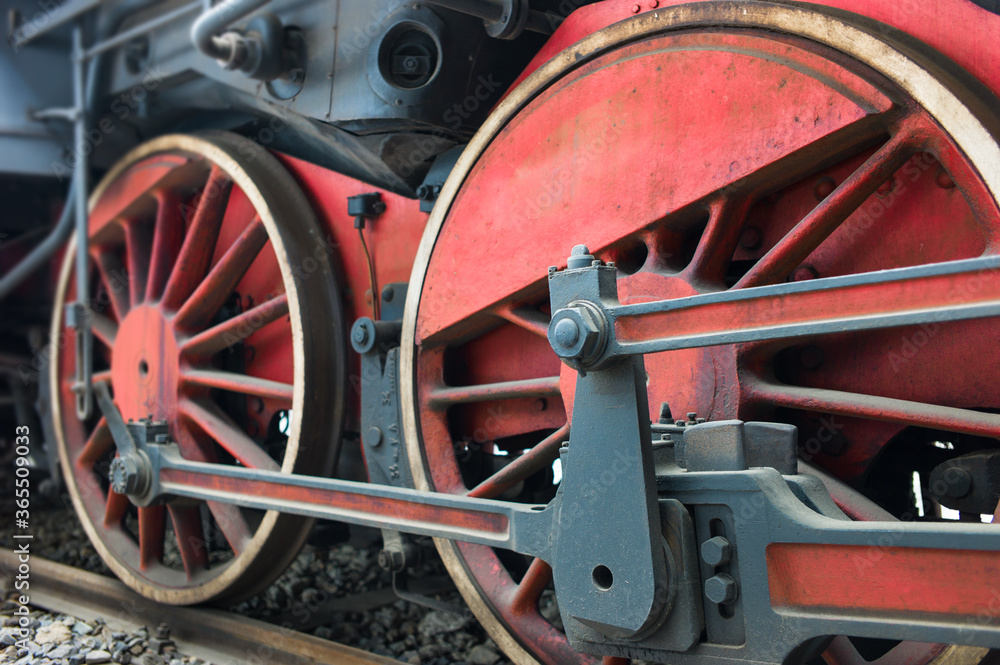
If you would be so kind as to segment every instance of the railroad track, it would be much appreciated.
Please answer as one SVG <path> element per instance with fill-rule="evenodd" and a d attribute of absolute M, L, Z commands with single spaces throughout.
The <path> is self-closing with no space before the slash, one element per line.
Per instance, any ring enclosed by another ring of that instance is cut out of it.
<path fill-rule="evenodd" d="M 182 652 L 219 665 L 253 662 L 266 662 L 270 665 L 306 665 L 318 663 L 336 663 L 340 665 L 398 665 L 398 661 L 257 620 L 213 609 L 168 606 L 143 598 L 117 580 L 32 556 L 30 563 L 30 597 L 32 606 L 89 620 L 100 618 L 113 630 L 132 631 L 143 625 L 151 628 L 166 622 L 171 628 L 171 637 Z M 0 581 L 9 582 L 18 566 L 17 556 L 10 549 L 0 549 Z"/>

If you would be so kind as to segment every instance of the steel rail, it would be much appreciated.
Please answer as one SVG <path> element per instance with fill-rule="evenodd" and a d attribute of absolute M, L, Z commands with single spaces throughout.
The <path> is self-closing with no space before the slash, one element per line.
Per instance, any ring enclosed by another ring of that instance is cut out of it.
<path fill-rule="evenodd" d="M 151 628 L 166 622 L 171 628 L 171 638 L 183 653 L 217 663 L 267 662 L 272 665 L 311 665 L 319 663 L 337 663 L 343 665 L 398 665 L 399 661 L 295 631 L 295 624 L 278 626 L 219 610 L 162 605 L 139 595 L 118 580 L 32 556 L 30 560 L 30 588 L 27 593 L 31 606 L 71 615 L 84 620 L 103 619 L 112 630 L 132 631 L 141 626 Z M 21 563 L 15 553 L 8 549 L 0 549 L 0 578 L 12 579 Z"/>

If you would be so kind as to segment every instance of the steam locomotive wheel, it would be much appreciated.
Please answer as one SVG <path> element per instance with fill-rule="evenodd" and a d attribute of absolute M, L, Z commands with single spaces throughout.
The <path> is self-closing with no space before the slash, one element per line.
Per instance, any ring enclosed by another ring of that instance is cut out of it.
<path fill-rule="evenodd" d="M 857 16 L 792 5 L 711 2 L 660 8 L 599 31 L 546 64 L 503 101 L 463 155 L 435 208 L 413 270 L 403 334 L 402 401 L 411 465 L 419 489 L 541 503 L 555 495 L 554 463 L 570 426 L 575 376 L 549 349 L 546 266 L 562 266 L 572 245 L 582 243 L 619 269 L 619 298 L 625 303 L 974 257 L 996 251 L 1000 235 L 998 122 L 980 109 L 998 109 L 997 101 L 937 54 L 902 46 L 895 30 Z M 779 420 L 799 425 L 802 455 L 858 488 L 872 489 L 898 517 L 919 519 L 910 484 L 886 484 L 890 474 L 908 479 L 921 470 L 911 466 L 878 471 L 879 455 L 902 444 L 912 453 L 936 442 L 964 450 L 996 448 L 1000 417 L 983 412 L 1000 408 L 994 322 L 979 321 L 920 328 L 821 336 L 804 341 L 683 350 L 646 356 L 650 404 L 669 403 L 675 416 L 693 412 L 710 419 Z M 586 661 L 569 648 L 554 608 L 550 569 L 544 562 L 481 546 L 439 540 L 437 547 L 470 607 L 507 654 L 518 663 Z M 985 650 L 915 643 L 869 644 L 840 637 L 822 656 L 828 665 L 979 662 Z"/>
<path fill-rule="evenodd" d="M 311 207 L 288 172 L 266 151 L 235 135 L 216 133 L 203 136 L 163 136 L 132 151 L 102 181 L 92 197 L 89 240 L 92 328 L 95 340 L 94 381 L 107 381 L 123 418 L 165 420 L 185 459 L 313 475 L 329 472 L 342 431 L 346 349 L 341 331 L 342 317 L 329 256 Z M 83 423 L 77 418 L 72 387 L 76 360 L 73 333 L 63 327 L 63 305 L 76 300 L 74 251 L 69 251 L 63 266 L 53 319 L 52 395 L 62 469 L 77 513 L 101 558 L 122 580 L 147 597 L 173 605 L 228 600 L 256 593 L 284 570 L 306 538 L 312 521 L 275 512 L 245 511 L 230 505 L 181 501 L 140 509 L 109 489 L 107 471 L 115 449 L 108 427 L 99 413 Z"/>

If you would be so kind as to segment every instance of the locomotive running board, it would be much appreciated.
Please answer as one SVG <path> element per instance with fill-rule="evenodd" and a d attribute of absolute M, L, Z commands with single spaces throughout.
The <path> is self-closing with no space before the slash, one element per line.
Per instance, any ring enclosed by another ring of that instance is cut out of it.
<path fill-rule="evenodd" d="M 562 618 L 572 644 L 583 652 L 640 658 L 703 663 L 780 663 L 790 654 L 825 645 L 824 636 L 839 635 L 1000 647 L 1000 533 L 991 525 L 964 523 L 851 522 L 836 508 L 818 478 L 794 474 L 794 427 L 726 421 L 655 429 L 664 439 L 652 444 L 642 354 L 678 348 L 1000 315 L 1000 258 L 994 257 L 629 306 L 617 304 L 616 271 L 577 247 L 566 271 L 549 271 L 553 312 L 548 338 L 559 357 L 579 370 L 570 443 L 562 450 L 564 477 L 556 497 L 547 507 L 188 461 L 168 438 L 165 425 L 149 421 L 125 424 L 101 383 L 96 392 L 120 453 L 111 466 L 112 487 L 142 506 L 171 497 L 187 497 L 299 514 L 502 548 L 543 559 L 551 565 Z M 869 295 L 865 312 L 838 313 L 835 302 L 847 293 Z"/>

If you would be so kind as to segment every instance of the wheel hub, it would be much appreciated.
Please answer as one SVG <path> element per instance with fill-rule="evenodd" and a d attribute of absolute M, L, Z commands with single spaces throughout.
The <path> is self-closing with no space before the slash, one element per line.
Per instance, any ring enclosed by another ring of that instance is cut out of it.
<path fill-rule="evenodd" d="M 125 318 L 116 337 L 111 366 L 112 383 L 116 400 L 124 418 L 136 420 L 150 415 L 157 420 L 172 420 L 177 413 L 178 388 L 179 344 L 171 322 L 157 306 L 144 305 L 133 308 Z"/>

